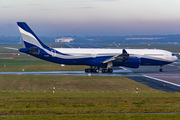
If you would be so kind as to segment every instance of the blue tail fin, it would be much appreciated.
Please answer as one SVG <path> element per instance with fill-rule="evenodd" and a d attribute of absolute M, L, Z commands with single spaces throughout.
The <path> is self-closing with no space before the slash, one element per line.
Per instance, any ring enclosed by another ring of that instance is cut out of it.
<path fill-rule="evenodd" d="M 49 47 L 43 44 L 40 40 L 34 33 L 30 28 L 25 22 L 17 22 L 17 24 L 18 26 L 22 37 L 25 45 L 27 49 L 28 48 L 34 47 L 45 48 L 49 48 Z"/>

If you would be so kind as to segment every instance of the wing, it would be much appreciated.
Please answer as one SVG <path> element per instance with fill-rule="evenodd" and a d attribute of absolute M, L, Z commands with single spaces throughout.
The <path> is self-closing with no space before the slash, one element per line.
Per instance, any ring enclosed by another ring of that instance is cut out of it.
<path fill-rule="evenodd" d="M 129 55 L 125 49 L 123 49 L 122 54 L 118 55 L 115 56 L 111 58 L 104 61 L 102 62 L 104 63 L 108 63 L 116 60 L 120 60 L 124 61 L 128 59 L 129 59 Z"/>

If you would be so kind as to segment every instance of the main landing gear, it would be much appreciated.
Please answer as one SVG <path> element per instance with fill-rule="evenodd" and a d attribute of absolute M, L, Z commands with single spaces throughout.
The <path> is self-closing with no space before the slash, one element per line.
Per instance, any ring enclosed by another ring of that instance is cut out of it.
<path fill-rule="evenodd" d="M 113 69 L 102 69 L 102 73 L 112 73 L 113 71 Z"/>
<path fill-rule="evenodd" d="M 85 69 L 85 72 L 88 73 L 99 73 L 99 67 L 94 67 L 94 69 L 91 65 L 91 68 Z"/>
<path fill-rule="evenodd" d="M 159 71 L 162 72 L 163 72 L 163 66 L 161 64 Z"/>
<path fill-rule="evenodd" d="M 99 73 L 99 67 L 95 67 L 97 66 L 93 67 L 92 66 L 89 68 L 85 69 L 85 72 L 88 73 Z M 102 73 L 112 73 L 113 71 L 114 70 L 109 68 L 107 69 L 102 69 Z"/>

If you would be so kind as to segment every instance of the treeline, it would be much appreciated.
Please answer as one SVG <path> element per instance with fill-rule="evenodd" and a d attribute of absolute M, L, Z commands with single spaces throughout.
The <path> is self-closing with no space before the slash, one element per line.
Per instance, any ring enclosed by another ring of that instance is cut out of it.
<path fill-rule="evenodd" d="M 180 43 L 180 34 L 176 35 L 141 35 L 123 36 L 82 36 L 58 36 L 54 37 L 40 36 L 39 38 L 45 43 L 55 43 L 55 39 L 57 39 L 63 37 L 71 38 L 75 39 L 70 43 L 170 43 L 168 42 L 175 43 Z M 22 38 L 19 36 L 0 36 L 0 44 L 10 44 L 14 43 L 16 44 L 22 42 Z"/>

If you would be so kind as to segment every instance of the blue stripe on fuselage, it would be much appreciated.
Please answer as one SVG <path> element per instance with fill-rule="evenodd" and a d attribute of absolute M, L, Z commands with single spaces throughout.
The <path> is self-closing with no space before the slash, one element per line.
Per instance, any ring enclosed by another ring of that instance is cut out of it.
<path fill-rule="evenodd" d="M 147 58 L 141 58 L 141 64 L 139 65 L 164 65 L 172 63 L 172 62 L 160 60 L 158 60 Z"/>
<path fill-rule="evenodd" d="M 107 56 L 92 58 L 93 57 L 85 58 L 69 59 L 64 59 L 56 57 L 52 57 L 50 54 L 49 57 L 44 57 L 44 55 L 37 55 L 39 56 L 34 56 L 39 58 L 41 59 L 56 63 L 60 64 L 73 65 L 85 65 L 94 66 L 105 67 L 108 65 L 106 64 L 102 64 L 102 62 L 112 57 L 113 56 Z M 159 65 L 157 66 L 162 65 L 169 64 L 172 62 L 157 60 L 145 58 L 141 58 L 141 64 L 139 65 L 146 65 L 148 66 Z M 123 64 L 122 65 L 123 67 Z"/>

